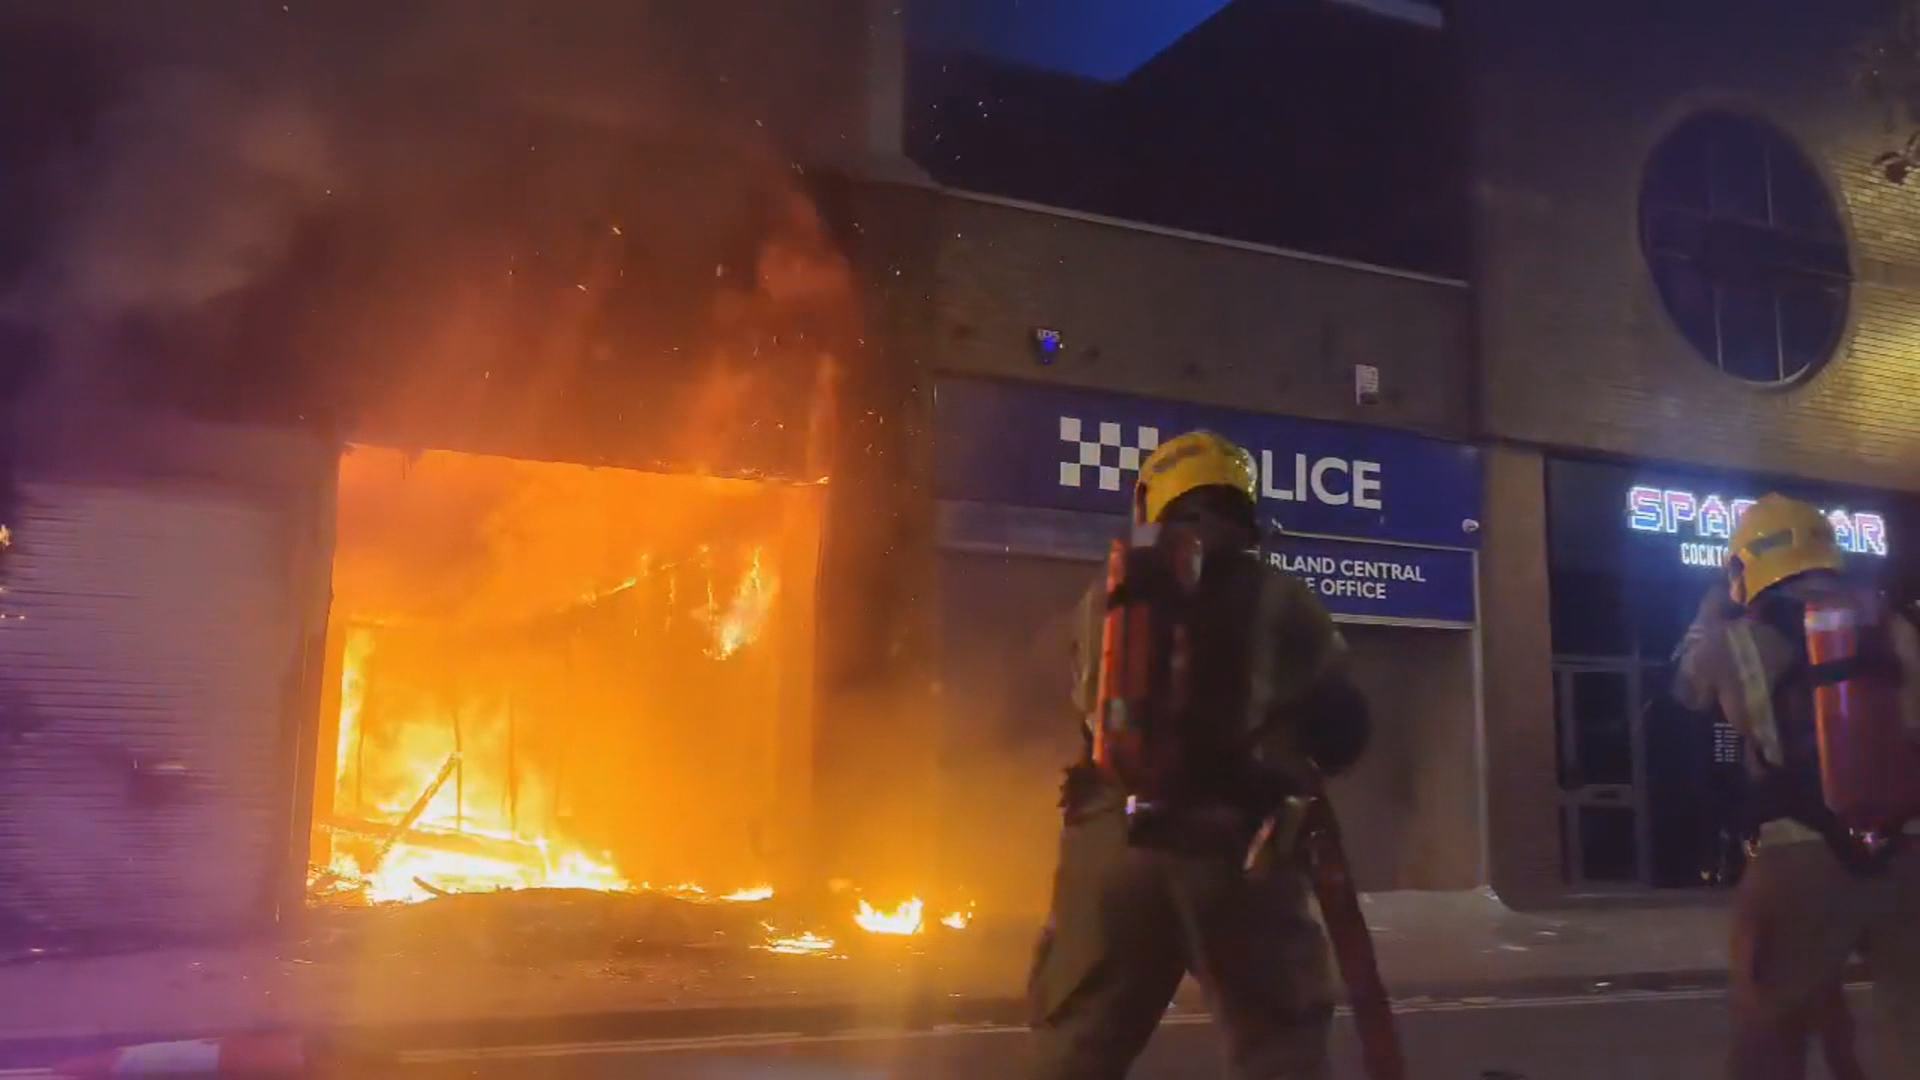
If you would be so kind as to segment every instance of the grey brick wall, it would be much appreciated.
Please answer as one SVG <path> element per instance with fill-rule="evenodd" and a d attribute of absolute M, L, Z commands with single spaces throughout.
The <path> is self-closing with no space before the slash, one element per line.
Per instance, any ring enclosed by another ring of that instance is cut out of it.
<path fill-rule="evenodd" d="M 1534 0 L 1474 0 L 1457 21 L 1470 46 L 1475 122 L 1478 329 L 1484 352 L 1482 415 L 1489 435 L 1543 444 L 1912 489 L 1920 488 L 1920 411 L 1911 406 L 1920 386 L 1920 185 L 1890 186 L 1867 167 L 1872 155 L 1901 138 L 1856 87 L 1850 59 L 1874 6 L 1867 0 L 1836 0 L 1814 5 L 1781 0 L 1691 0 L 1682 6 L 1645 0 L 1605 5 L 1542 4 Z M 1825 173 L 1853 240 L 1856 276 L 1850 327 L 1834 360 L 1817 376 L 1790 390 L 1753 388 L 1723 376 L 1698 357 L 1673 326 L 1645 272 L 1636 228 L 1642 165 L 1658 138 L 1687 115 L 1706 106 L 1727 108 L 1766 119 L 1798 141 Z"/>
<path fill-rule="evenodd" d="M 1361 268 L 922 189 L 892 188 L 878 193 L 863 229 L 888 229 L 889 257 L 902 281 L 923 274 L 918 291 L 896 286 L 879 317 L 895 326 L 890 348 L 910 347 L 912 364 L 945 371 L 1061 382 L 1289 415 L 1401 427 L 1460 437 L 1468 433 L 1471 414 L 1467 292 L 1457 284 Z M 1067 342 L 1066 355 L 1051 367 L 1038 366 L 1028 348 L 1028 333 L 1038 325 L 1059 330 Z M 1384 400 L 1372 407 L 1354 405 L 1352 368 L 1359 362 L 1381 368 Z"/>
<path fill-rule="evenodd" d="M 1494 882 L 1510 900 L 1544 900 L 1561 890 L 1541 453 L 1590 451 L 1920 491 L 1920 207 L 1920 184 L 1893 187 L 1868 167 L 1873 155 L 1904 137 L 1857 88 L 1851 59 L 1876 6 L 1868 0 L 1701 0 L 1574 5 L 1522 0 L 1473 0 L 1458 5 L 1455 25 L 1468 47 L 1474 129 L 1475 331 L 1479 347 L 1478 420 L 1482 436 L 1504 445 L 1490 453 L 1482 581 L 1489 827 Z M 1646 271 L 1637 230 L 1643 164 L 1660 138 L 1687 117 L 1709 107 L 1761 117 L 1799 143 L 1824 176 L 1849 233 L 1856 282 L 1840 350 L 1819 374 L 1790 388 L 1758 388 L 1724 376 L 1694 352 L 1672 323 Z"/>
<path fill-rule="evenodd" d="M 1550 634 L 1548 628 L 1549 582 L 1545 544 L 1546 518 L 1544 460 L 1536 450 L 1494 446 L 1485 460 L 1489 513 L 1484 527 L 1480 571 L 1484 678 L 1483 709 L 1487 766 L 1487 811 L 1492 883 L 1508 902 L 1521 905 L 1546 900 L 1561 890 L 1554 704 Z"/>

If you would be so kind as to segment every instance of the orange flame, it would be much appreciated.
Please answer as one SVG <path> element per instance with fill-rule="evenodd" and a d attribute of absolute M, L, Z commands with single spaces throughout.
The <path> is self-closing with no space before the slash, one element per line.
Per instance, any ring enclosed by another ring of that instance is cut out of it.
<path fill-rule="evenodd" d="M 866 899 L 861 899 L 854 920 L 860 928 L 874 934 L 908 936 L 921 933 L 924 925 L 924 903 L 918 896 L 906 900 L 890 911 L 877 910 Z"/>
<path fill-rule="evenodd" d="M 830 956 L 836 944 L 834 940 L 808 931 L 797 934 L 786 934 L 771 925 L 762 923 L 768 934 L 767 942 L 754 947 L 763 951 L 783 955 Z"/>
<path fill-rule="evenodd" d="M 727 856 L 726 831 L 757 827 L 774 809 L 772 770 L 800 767 L 749 752 L 776 729 L 791 666 L 809 662 L 777 606 L 811 610 L 812 580 L 781 581 L 783 567 L 810 567 L 821 499 L 808 488 L 524 461 L 439 451 L 416 454 L 357 446 L 342 461 L 342 530 L 336 557 L 337 731 L 330 733 L 325 817 L 316 822 L 327 896 L 361 896 L 373 902 L 417 901 L 448 893 L 551 887 L 654 892 L 693 902 L 757 902 L 773 897 L 755 855 Z M 717 783 L 757 798 L 677 824 L 659 809 Z M 713 750 L 702 749 L 681 720 L 730 700 L 727 720 L 696 726 Z M 716 754 L 739 765 L 733 774 L 714 776 L 696 767 Z M 641 867 L 677 875 L 658 887 L 638 880 Z M 766 654 L 747 669 L 737 663 L 758 648 Z"/>
<path fill-rule="evenodd" d="M 714 627 L 715 641 L 706 654 L 713 659 L 728 659 L 756 640 L 765 624 L 778 591 L 778 581 L 762 566 L 762 549 L 754 548 L 749 566 L 738 583 L 727 611 L 716 618 Z"/>

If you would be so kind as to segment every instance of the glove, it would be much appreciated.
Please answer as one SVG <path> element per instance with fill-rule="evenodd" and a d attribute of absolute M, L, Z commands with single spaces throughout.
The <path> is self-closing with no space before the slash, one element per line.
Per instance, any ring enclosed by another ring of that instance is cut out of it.
<path fill-rule="evenodd" d="M 1746 610 L 1733 600 L 1724 584 L 1717 584 L 1711 588 L 1701 600 L 1695 619 L 1695 624 L 1729 621 L 1739 617 Z"/>

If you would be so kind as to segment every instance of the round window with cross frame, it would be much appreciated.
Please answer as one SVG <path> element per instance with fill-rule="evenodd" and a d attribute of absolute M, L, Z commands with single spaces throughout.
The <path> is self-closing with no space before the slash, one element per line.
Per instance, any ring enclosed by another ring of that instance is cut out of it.
<path fill-rule="evenodd" d="M 1726 112 L 1711 112 L 1689 118 L 1658 142 L 1644 176 L 1640 210 L 1641 241 L 1655 286 L 1676 327 L 1702 357 L 1725 374 L 1753 384 L 1785 386 L 1816 372 L 1833 355 L 1845 326 L 1851 281 L 1847 242 L 1835 202 L 1816 167 L 1786 136 L 1761 120 Z"/>

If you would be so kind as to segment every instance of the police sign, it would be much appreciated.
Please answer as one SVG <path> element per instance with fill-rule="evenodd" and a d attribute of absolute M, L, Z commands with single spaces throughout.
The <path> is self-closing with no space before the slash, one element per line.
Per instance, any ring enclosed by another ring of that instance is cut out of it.
<path fill-rule="evenodd" d="M 1477 547 L 1481 494 L 1481 466 L 1477 449 L 1390 430 L 1309 421 L 1053 386 L 943 377 L 936 385 L 936 489 L 942 499 L 1072 511 L 1124 514 L 1139 467 L 1163 439 L 1196 429 L 1212 430 L 1251 450 L 1258 464 L 1261 516 L 1286 532 L 1462 549 Z"/>
<path fill-rule="evenodd" d="M 1465 551 L 1358 543 L 1278 534 L 1263 547 L 1269 564 L 1300 579 L 1332 614 L 1347 621 L 1410 623 L 1449 627 L 1471 626 L 1476 612 L 1473 554 Z"/>
<path fill-rule="evenodd" d="M 1256 460 L 1265 556 L 1270 564 L 1302 580 L 1340 621 L 1465 628 L 1476 620 L 1475 556 L 1481 500 L 1480 460 L 1476 449 L 1393 431 L 1307 421 L 1052 386 L 947 378 L 936 383 L 935 474 L 940 542 L 948 550 L 1001 556 L 1018 554 L 1097 561 L 1124 530 L 1137 471 L 1162 440 L 1199 428 L 1214 431 L 1249 449 Z"/>

